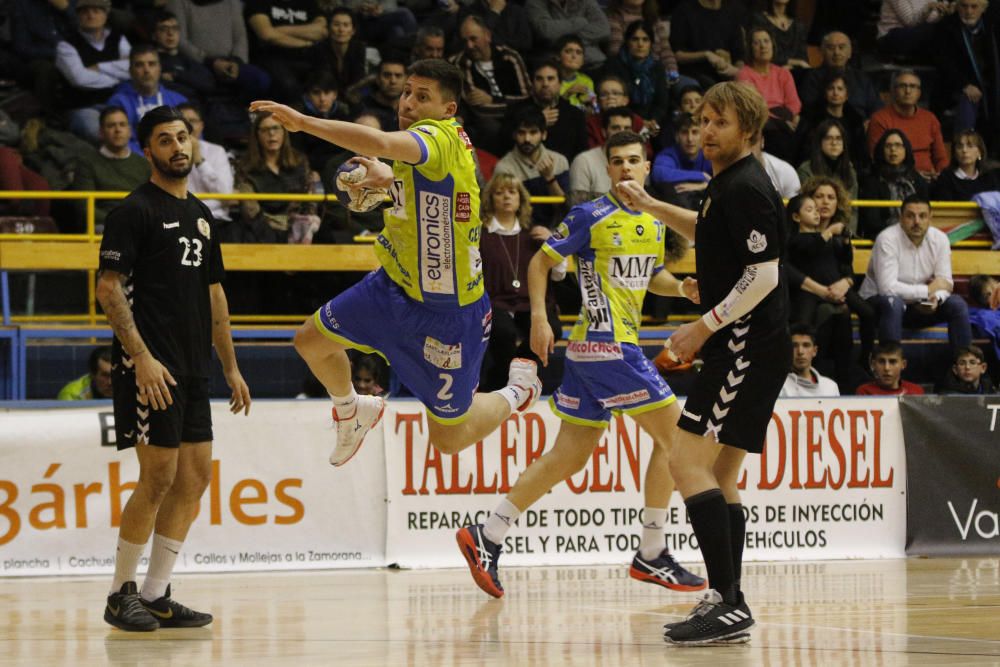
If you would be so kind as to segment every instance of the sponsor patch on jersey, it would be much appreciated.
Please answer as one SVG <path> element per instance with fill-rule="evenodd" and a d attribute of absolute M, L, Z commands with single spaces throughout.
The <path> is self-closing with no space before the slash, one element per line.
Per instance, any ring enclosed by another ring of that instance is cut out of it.
<path fill-rule="evenodd" d="M 600 283 L 600 279 L 591 261 L 580 259 L 578 263 L 580 279 L 580 286 L 583 297 L 583 312 L 587 315 L 588 325 L 588 330 L 595 332 L 610 332 L 612 328 L 610 305 L 606 295 L 603 291 Z"/>
<path fill-rule="evenodd" d="M 749 250 L 754 253 L 759 253 L 766 249 L 767 245 L 767 240 L 765 235 L 756 230 L 752 230 L 747 240 L 747 245 Z"/>
<path fill-rule="evenodd" d="M 467 192 L 458 192 L 456 195 L 456 199 L 455 222 L 470 222 L 472 210 L 471 203 L 471 195 Z"/>
<path fill-rule="evenodd" d="M 567 396 L 557 389 L 554 397 L 556 404 L 569 409 L 579 409 L 580 405 L 580 399 L 576 397 Z"/>
<path fill-rule="evenodd" d="M 467 149 L 472 150 L 474 145 L 466 132 L 462 126 L 456 127 L 456 132 L 464 144 Z"/>
<path fill-rule="evenodd" d="M 644 233 L 644 226 L 640 224 L 641 225 L 637 225 L 635 229 L 636 233 L 638 236 L 642 236 Z"/>
<path fill-rule="evenodd" d="M 619 232 L 613 232 L 612 237 L 612 241 L 613 245 L 620 248 L 623 244 L 622 238 Z"/>
<path fill-rule="evenodd" d="M 554 231 L 552 235 L 554 239 L 559 240 L 567 238 L 569 235 L 569 227 L 565 222 L 561 222 Z"/>
<path fill-rule="evenodd" d="M 163 222 L 162 225 L 163 229 L 170 229 L 179 228 L 181 222 L 177 221 L 169 222 Z"/>
<path fill-rule="evenodd" d="M 421 191 L 419 196 L 418 209 L 420 252 L 421 287 L 424 292 L 436 294 L 455 294 L 454 265 L 455 261 L 451 202 L 451 198 L 432 192 Z"/>
<path fill-rule="evenodd" d="M 656 263 L 656 255 L 646 254 L 648 255 L 614 255 L 609 257 L 607 269 L 608 276 L 612 287 L 633 290 L 646 289 Z"/>
<path fill-rule="evenodd" d="M 203 218 L 198 218 L 197 222 L 197 226 L 198 230 L 203 236 L 207 238 L 211 238 L 211 228 L 207 220 Z"/>
<path fill-rule="evenodd" d="M 624 359 L 621 346 L 618 342 L 596 341 L 568 341 L 566 359 L 578 362 L 593 362 Z"/>
<path fill-rule="evenodd" d="M 121 252 L 116 250 L 109 250 L 111 249 L 101 251 L 100 255 L 102 259 L 106 259 L 110 261 L 114 261 L 117 262 L 121 260 Z"/>
<path fill-rule="evenodd" d="M 637 391 L 613 396 L 606 399 L 598 399 L 601 405 L 606 408 L 610 408 L 634 404 L 648 400 L 650 396 L 648 389 L 643 389 Z"/>
<path fill-rule="evenodd" d="M 460 369 L 462 364 L 461 353 L 461 343 L 455 344 L 446 344 L 432 337 L 426 336 L 423 351 L 425 361 L 439 368 L 446 369 Z"/>

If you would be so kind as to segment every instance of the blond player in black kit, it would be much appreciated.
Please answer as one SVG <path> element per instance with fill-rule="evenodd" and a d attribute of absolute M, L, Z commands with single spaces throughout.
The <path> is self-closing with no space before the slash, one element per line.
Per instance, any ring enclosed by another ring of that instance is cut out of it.
<path fill-rule="evenodd" d="M 621 196 L 635 208 L 650 213 L 696 243 L 696 270 L 704 316 L 679 328 L 668 340 L 668 348 L 681 360 L 691 360 L 700 350 L 704 365 L 681 412 L 678 435 L 669 466 L 683 498 L 708 571 L 710 588 L 685 621 L 666 625 L 664 639 L 674 645 L 749 642 L 749 628 L 755 624 L 739 584 L 746 525 L 737 485 L 745 454 L 763 451 L 768 423 L 788 369 L 791 350 L 787 321 L 787 298 L 782 263 L 786 240 L 783 204 L 763 168 L 750 152 L 768 117 L 767 105 L 756 90 L 734 82 L 719 83 L 706 92 L 700 111 L 704 155 L 712 162 L 714 174 L 697 213 L 654 200 L 634 180 L 619 185 Z"/>
<path fill-rule="evenodd" d="M 250 392 L 238 369 L 230 331 L 228 305 L 221 283 L 225 273 L 213 219 L 208 207 L 187 191 L 187 177 L 192 167 L 191 127 L 177 108 L 161 106 L 147 112 L 138 125 L 138 138 L 152 167 L 151 180 L 134 191 L 108 215 L 101 247 L 97 295 L 114 332 L 112 379 L 118 449 L 135 447 L 140 469 L 138 482 L 122 513 L 113 584 L 104 610 L 104 621 L 125 631 L 150 631 L 162 627 L 198 627 L 212 622 L 212 615 L 191 610 L 172 599 L 169 583 L 173 566 L 211 477 L 212 425 L 209 401 L 209 381 L 213 343 L 222 363 L 226 381 L 232 391 L 231 411 L 249 413 Z M 148 569 L 140 592 L 136 583 L 137 566 L 151 533 L 153 537 Z"/>

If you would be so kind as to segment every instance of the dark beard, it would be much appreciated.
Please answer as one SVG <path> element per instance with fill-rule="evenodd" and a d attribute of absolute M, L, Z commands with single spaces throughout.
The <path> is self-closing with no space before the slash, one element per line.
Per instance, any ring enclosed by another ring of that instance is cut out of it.
<path fill-rule="evenodd" d="M 186 178 L 190 173 L 193 167 L 193 161 L 189 158 L 185 167 L 175 167 L 168 161 L 163 161 L 154 156 L 151 156 L 154 170 L 166 177 L 176 179 Z"/>

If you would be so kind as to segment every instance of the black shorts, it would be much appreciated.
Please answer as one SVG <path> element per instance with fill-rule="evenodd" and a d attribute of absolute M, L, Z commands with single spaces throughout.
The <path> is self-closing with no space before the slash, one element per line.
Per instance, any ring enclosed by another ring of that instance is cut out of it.
<path fill-rule="evenodd" d="M 200 377 L 176 377 L 177 386 L 169 388 L 174 402 L 164 410 L 155 410 L 139 402 L 134 370 L 118 369 L 112 375 L 115 424 L 118 450 L 132 447 L 136 444 L 147 444 L 161 447 L 176 448 L 183 442 L 191 443 L 211 441 L 213 436 L 209 395 L 209 379 Z"/>
<path fill-rule="evenodd" d="M 749 336 L 749 322 L 737 321 L 734 325 L 711 337 L 701 352 L 704 364 L 684 405 L 678 425 L 681 429 L 699 436 L 712 436 L 717 442 L 758 454 L 763 451 L 768 427 L 776 400 L 784 383 L 791 361 L 791 342 L 787 331 L 780 330 L 761 336 Z"/>

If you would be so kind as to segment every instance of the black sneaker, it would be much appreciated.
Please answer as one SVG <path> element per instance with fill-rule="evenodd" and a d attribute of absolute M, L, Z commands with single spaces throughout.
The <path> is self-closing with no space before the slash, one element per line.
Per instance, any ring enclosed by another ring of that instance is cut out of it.
<path fill-rule="evenodd" d="M 463 555 L 468 563 L 472 576 L 479 587 L 485 592 L 495 598 L 500 598 L 505 594 L 498 577 L 498 560 L 502 550 L 501 546 L 492 542 L 485 537 L 482 524 L 476 524 L 460 529 L 456 534 L 456 540 Z"/>
<path fill-rule="evenodd" d="M 630 568 L 629 573 L 630 577 L 637 580 L 652 583 L 677 591 L 696 591 L 705 589 L 707 584 L 704 579 L 688 571 L 679 564 L 665 548 L 655 559 L 647 560 L 642 558 L 641 553 L 637 551 Z"/>
<path fill-rule="evenodd" d="M 111 625 L 125 631 L 146 632 L 158 629 L 161 625 L 154 616 L 150 614 L 142 604 L 139 597 L 136 582 L 130 581 L 123 584 L 119 592 L 108 596 L 104 614 L 104 620 Z"/>
<path fill-rule="evenodd" d="M 719 593 L 713 589 L 709 589 L 685 621 L 665 626 L 664 639 L 669 643 L 681 645 L 694 645 L 718 643 L 729 643 L 722 640 L 738 640 L 755 624 L 741 592 L 738 605 L 726 604 Z M 749 641 L 748 637 L 737 643 Z"/>
<path fill-rule="evenodd" d="M 150 602 L 140 599 L 141 605 L 158 620 L 160 626 L 166 628 L 180 628 L 201 627 L 213 622 L 212 614 L 194 611 L 171 599 L 171 589 L 169 584 L 164 596 Z"/>

